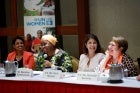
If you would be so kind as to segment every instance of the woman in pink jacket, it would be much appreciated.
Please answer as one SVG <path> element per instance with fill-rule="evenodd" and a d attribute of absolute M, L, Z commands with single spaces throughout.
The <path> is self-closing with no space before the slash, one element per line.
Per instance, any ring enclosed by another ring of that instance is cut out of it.
<path fill-rule="evenodd" d="M 17 37 L 13 39 L 12 43 L 14 50 L 14 51 L 8 54 L 7 60 L 10 61 L 17 61 L 18 63 L 18 67 L 21 68 L 19 67 L 24 67 L 32 69 L 34 69 L 35 62 L 34 61 L 34 57 L 32 53 L 30 52 L 25 51 L 24 48 L 24 39 L 21 37 Z"/>

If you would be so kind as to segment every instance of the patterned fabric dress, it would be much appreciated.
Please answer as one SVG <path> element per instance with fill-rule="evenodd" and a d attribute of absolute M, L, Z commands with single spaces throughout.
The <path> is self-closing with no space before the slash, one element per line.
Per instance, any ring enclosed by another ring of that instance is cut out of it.
<path fill-rule="evenodd" d="M 58 69 L 62 70 L 64 72 L 72 72 L 73 71 L 72 66 L 72 60 L 70 56 L 69 56 L 67 52 L 66 52 L 61 49 L 51 58 L 50 62 L 54 65 L 56 66 L 60 66 L 59 67 Z"/>
<path fill-rule="evenodd" d="M 135 66 L 133 61 L 130 56 L 129 56 L 125 54 L 123 54 L 122 60 L 122 64 L 125 66 L 123 67 L 128 69 L 128 74 L 129 78 L 131 76 L 137 76 L 138 74 Z"/>
<path fill-rule="evenodd" d="M 59 49 L 59 51 L 53 56 L 52 57 L 48 56 L 46 57 L 48 58 L 44 58 L 44 53 L 40 53 L 38 57 L 37 58 L 36 66 L 35 70 L 43 70 L 45 68 L 52 68 L 50 67 L 44 67 L 45 65 L 44 66 L 44 61 L 47 60 L 50 62 L 52 62 L 50 63 L 54 66 L 58 66 L 58 68 L 56 69 L 62 70 L 64 72 L 72 72 L 73 71 L 72 60 L 70 56 L 69 57 L 68 53 L 61 49 Z"/>

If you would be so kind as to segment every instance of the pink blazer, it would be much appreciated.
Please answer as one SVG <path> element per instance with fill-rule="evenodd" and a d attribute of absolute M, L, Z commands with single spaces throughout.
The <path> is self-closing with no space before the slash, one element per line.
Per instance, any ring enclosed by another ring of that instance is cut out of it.
<path fill-rule="evenodd" d="M 23 66 L 28 65 L 28 68 L 33 69 L 34 69 L 35 65 L 34 57 L 32 53 L 30 52 L 24 51 L 23 56 Z M 7 60 L 12 61 L 14 60 L 16 56 L 16 52 L 14 50 L 13 52 L 9 53 L 7 59 Z"/>

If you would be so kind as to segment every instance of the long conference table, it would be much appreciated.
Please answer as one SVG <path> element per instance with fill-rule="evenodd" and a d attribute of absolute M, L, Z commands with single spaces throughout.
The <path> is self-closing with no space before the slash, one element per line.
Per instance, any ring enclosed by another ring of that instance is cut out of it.
<path fill-rule="evenodd" d="M 138 81 L 134 78 L 136 77 L 125 78 L 123 79 L 123 83 L 115 83 L 115 84 L 104 82 L 106 83 L 104 83 L 100 81 L 85 81 L 77 80 L 77 78 L 74 73 L 72 73 L 61 79 L 47 79 L 41 76 L 43 75 L 39 74 L 36 74 L 32 77 L 31 78 L 27 78 L 23 77 L 24 78 L 18 77 L 0 77 L 0 93 L 36 93 L 140 93 L 140 81 Z"/>

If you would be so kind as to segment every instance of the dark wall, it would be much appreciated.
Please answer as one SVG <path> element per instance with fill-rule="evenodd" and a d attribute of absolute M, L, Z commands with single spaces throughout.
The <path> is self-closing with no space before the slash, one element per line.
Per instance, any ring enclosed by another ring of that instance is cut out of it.
<path fill-rule="evenodd" d="M 1 62 L 4 62 L 6 59 L 8 51 L 7 44 L 7 36 L 1 36 L 0 39 L 0 58 Z"/>
<path fill-rule="evenodd" d="M 61 17 L 60 4 L 60 0 L 55 0 L 55 21 L 56 25 L 61 25 Z M 58 41 L 58 46 L 63 49 L 63 42 L 62 35 L 57 35 L 57 40 L 58 38 L 59 43 Z M 57 30 L 56 33 L 57 34 Z"/>
<path fill-rule="evenodd" d="M 7 44 L 7 36 L 0 36 L 0 62 L 4 62 L 2 61 L 6 60 L 7 55 L 8 51 Z M 0 28 L 2 28 L 6 27 L 6 21 L 5 8 L 5 0 L 0 0 Z"/>
<path fill-rule="evenodd" d="M 0 0 L 0 29 L 2 27 L 6 27 L 6 22 L 5 9 L 5 0 Z"/>

